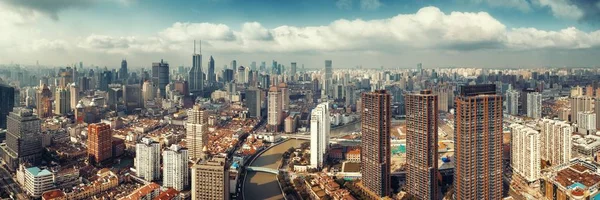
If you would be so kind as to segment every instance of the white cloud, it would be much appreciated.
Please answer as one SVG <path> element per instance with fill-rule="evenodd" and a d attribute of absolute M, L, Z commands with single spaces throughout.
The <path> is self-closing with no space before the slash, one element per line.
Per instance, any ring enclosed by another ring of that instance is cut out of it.
<path fill-rule="evenodd" d="M 568 19 L 577 20 L 581 19 L 584 15 L 584 13 L 580 8 L 573 4 L 571 4 L 569 0 L 534 0 L 533 3 L 539 6 L 544 7 L 549 7 L 553 15 L 554 16 L 558 18 L 563 18 Z"/>
<path fill-rule="evenodd" d="M 195 39 L 210 40 L 234 40 L 235 36 L 232 30 L 226 25 L 222 24 L 200 23 L 191 23 L 187 22 L 185 23 L 177 22 L 170 27 L 159 33 L 159 37 L 160 36 L 169 40 L 179 42 L 186 41 L 190 41 Z"/>
<path fill-rule="evenodd" d="M 361 9 L 366 10 L 374 10 L 382 6 L 382 3 L 378 0 L 360 0 Z"/>
<path fill-rule="evenodd" d="M 512 31 L 508 32 L 508 41 L 507 45 L 512 48 L 521 49 L 536 49 L 547 48 L 570 49 L 583 49 L 596 47 L 600 46 L 600 31 L 596 31 L 589 33 L 584 32 L 573 27 L 568 28 L 557 31 L 546 31 L 533 28 L 522 28 L 512 29 Z"/>
<path fill-rule="evenodd" d="M 91 35 L 78 42 L 78 47 L 91 51 L 95 51 L 102 52 L 119 54 L 142 53 L 160 53 L 165 52 L 171 50 L 178 50 L 178 47 L 173 47 L 166 43 L 163 39 L 155 37 L 137 37 L 133 36 L 121 37 L 117 37 L 102 35 Z"/>
<path fill-rule="evenodd" d="M 526 0 L 470 0 L 469 2 L 473 3 L 477 3 L 479 4 L 484 3 L 494 7 L 496 7 L 515 8 L 525 12 L 526 12 L 532 9 L 531 8 L 530 3 Z"/>
<path fill-rule="evenodd" d="M 248 22 L 243 24 L 241 34 L 244 39 L 253 40 L 270 40 L 273 38 L 270 32 L 270 31 L 263 27 L 260 23 L 256 22 Z"/>

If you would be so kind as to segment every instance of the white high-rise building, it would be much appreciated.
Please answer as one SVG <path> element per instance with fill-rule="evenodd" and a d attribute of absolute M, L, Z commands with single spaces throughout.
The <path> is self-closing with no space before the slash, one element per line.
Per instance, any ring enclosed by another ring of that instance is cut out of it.
<path fill-rule="evenodd" d="M 208 127 L 207 120 L 208 117 L 204 110 L 198 105 L 194 105 L 192 109 L 188 110 L 188 117 L 186 125 L 186 146 L 189 151 L 189 160 L 196 161 L 204 157 L 204 151 L 208 141 L 207 128 Z"/>
<path fill-rule="evenodd" d="M 163 152 L 163 187 L 171 187 L 179 191 L 187 189 L 189 185 L 189 177 L 188 154 L 188 150 L 178 145 L 174 144 L 169 148 Z"/>
<path fill-rule="evenodd" d="M 540 157 L 540 133 L 532 128 L 519 124 L 510 124 L 512 144 L 511 145 L 511 164 L 513 171 L 519 174 L 524 177 L 527 182 L 533 182 L 539 179 L 541 170 Z"/>
<path fill-rule="evenodd" d="M 282 97 L 281 92 L 278 88 L 277 86 L 273 86 L 269 89 L 268 96 L 268 112 L 267 125 L 269 125 L 273 131 L 273 132 L 277 132 L 279 131 L 279 127 L 283 120 L 283 114 Z"/>
<path fill-rule="evenodd" d="M 329 144 L 330 128 L 329 103 L 325 102 L 318 105 L 312 110 L 311 115 L 311 123 L 310 127 L 311 137 L 311 158 L 310 163 L 312 168 L 322 168 L 323 164 L 326 159 Z"/>
<path fill-rule="evenodd" d="M 518 110 L 519 104 L 519 97 L 520 93 L 518 91 L 514 90 L 508 90 L 506 93 L 506 99 L 507 109 L 507 113 L 510 115 L 518 115 L 518 114 L 519 108 Z"/>
<path fill-rule="evenodd" d="M 597 126 L 596 121 L 597 116 L 595 115 L 597 114 L 592 111 L 579 111 L 577 115 L 577 122 L 578 131 L 579 133 L 588 135 L 589 134 L 595 134 L 597 130 L 596 131 Z"/>
<path fill-rule="evenodd" d="M 142 138 L 141 143 L 136 144 L 136 156 L 134 162 L 137 174 L 137 176 L 144 179 L 148 181 L 152 181 L 160 179 L 160 160 L 161 152 L 160 143 L 156 142 L 149 138 Z"/>
<path fill-rule="evenodd" d="M 154 93 L 156 90 L 153 85 L 152 82 L 148 81 L 146 81 L 143 83 L 142 90 L 142 99 L 144 107 L 147 107 L 148 105 L 148 101 L 150 101 L 154 99 Z"/>
<path fill-rule="evenodd" d="M 541 94 L 537 92 L 530 92 L 532 93 L 527 93 L 527 116 L 531 118 L 537 119 L 541 118 L 542 112 L 542 94 Z"/>
<path fill-rule="evenodd" d="M 571 158 L 572 148 L 572 134 L 574 130 L 571 125 L 564 121 L 555 120 L 549 119 L 542 119 L 539 124 L 541 128 L 541 133 L 540 138 L 541 146 L 540 157 L 544 160 L 549 161 L 552 166 L 554 166 L 569 162 Z"/>
<path fill-rule="evenodd" d="M 72 109 L 76 108 L 76 106 L 79 100 L 79 86 L 76 85 L 76 83 L 71 83 L 69 87 L 69 91 L 70 95 L 69 94 L 70 100 L 70 108 Z M 75 69 L 74 71 L 76 71 Z"/>

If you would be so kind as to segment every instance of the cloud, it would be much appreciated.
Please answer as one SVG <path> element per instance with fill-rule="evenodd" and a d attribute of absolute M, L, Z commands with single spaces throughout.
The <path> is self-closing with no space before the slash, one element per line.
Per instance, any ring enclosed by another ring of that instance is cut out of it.
<path fill-rule="evenodd" d="M 354 0 L 337 0 L 336 3 L 336 7 L 340 9 L 347 10 L 353 9 L 352 8 L 352 3 L 353 5 L 352 1 Z"/>
<path fill-rule="evenodd" d="M 180 42 L 186 41 L 190 41 L 195 39 L 208 40 L 222 40 L 227 41 L 236 39 L 233 31 L 226 25 L 222 24 L 200 23 L 194 23 L 184 22 L 186 23 L 177 22 L 170 27 L 166 29 L 159 33 L 159 37 L 160 36 L 171 41 Z"/>
<path fill-rule="evenodd" d="M 507 35 L 508 40 L 507 43 L 508 47 L 516 49 L 540 49 L 544 48 L 557 49 L 584 49 L 600 47 L 600 31 L 596 31 L 589 33 L 584 32 L 573 27 L 568 28 L 557 31 L 546 31 L 533 28 L 516 28 L 511 30 Z"/>
<path fill-rule="evenodd" d="M 161 53 L 172 50 L 177 50 L 177 48 L 173 48 L 163 40 L 161 38 L 153 37 L 137 37 L 133 36 L 121 37 L 117 37 L 102 35 L 91 35 L 78 42 L 78 47 L 91 51 L 96 51 L 101 52 L 121 54 L 140 53 Z"/>
<path fill-rule="evenodd" d="M 381 6 L 382 6 L 382 3 L 378 0 L 360 0 L 360 3 L 361 9 L 366 10 L 375 10 Z"/>
<path fill-rule="evenodd" d="M 272 40 L 273 36 L 271 35 L 270 31 L 263 27 L 260 23 L 256 22 L 248 22 L 243 24 L 241 34 L 244 39 L 253 40 Z"/>
<path fill-rule="evenodd" d="M 32 13 L 41 13 L 48 16 L 52 19 L 57 20 L 59 19 L 58 13 L 64 10 L 76 8 L 86 8 L 98 3 L 105 2 L 114 2 L 119 3 L 125 5 L 129 5 L 136 0 L 0 0 L 0 2 L 19 10 L 23 12 Z"/>
<path fill-rule="evenodd" d="M 568 19 L 577 20 L 581 19 L 584 15 L 583 11 L 579 9 L 580 8 L 573 4 L 568 0 L 537 0 L 533 2 L 542 7 L 546 7 L 550 8 L 551 11 L 554 16 L 558 18 L 563 18 Z"/>

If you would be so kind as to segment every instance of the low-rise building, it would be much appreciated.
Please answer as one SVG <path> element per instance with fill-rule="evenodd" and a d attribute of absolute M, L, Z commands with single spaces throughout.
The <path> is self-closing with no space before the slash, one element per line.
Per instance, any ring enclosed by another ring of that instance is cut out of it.
<path fill-rule="evenodd" d="M 543 174 L 541 189 L 541 191 L 547 199 L 600 199 L 600 190 L 598 189 L 600 185 L 600 164 L 576 158 L 570 161 L 570 162 L 555 166 Z"/>
<path fill-rule="evenodd" d="M 352 162 L 355 163 L 360 163 L 361 159 L 361 149 L 357 147 L 357 148 L 350 149 L 346 154 L 346 161 Z"/>
<path fill-rule="evenodd" d="M 43 193 L 42 199 L 47 200 L 75 200 L 88 199 L 96 195 L 113 188 L 117 187 L 119 184 L 119 180 L 117 175 L 108 169 L 105 168 L 98 171 L 93 179 L 89 184 L 70 188 L 70 191 L 66 192 L 62 190 L 54 190 Z"/>
<path fill-rule="evenodd" d="M 160 195 L 160 185 L 152 182 L 150 183 L 145 185 L 139 188 L 134 191 L 129 195 L 120 199 L 121 200 L 153 200 Z"/>
<path fill-rule="evenodd" d="M 54 178 L 53 173 L 46 169 L 41 169 L 37 167 L 31 167 L 27 168 L 24 166 L 22 164 L 17 172 L 17 179 L 20 184 L 25 192 L 29 195 L 36 198 L 41 196 L 45 192 L 51 190 L 55 188 L 54 182 Z"/>
<path fill-rule="evenodd" d="M 574 152 L 582 156 L 588 157 L 592 157 L 598 152 L 600 152 L 600 136 L 594 135 L 587 135 L 583 136 L 579 135 L 574 135 L 573 138 L 573 144 L 572 148 L 573 152 Z"/>

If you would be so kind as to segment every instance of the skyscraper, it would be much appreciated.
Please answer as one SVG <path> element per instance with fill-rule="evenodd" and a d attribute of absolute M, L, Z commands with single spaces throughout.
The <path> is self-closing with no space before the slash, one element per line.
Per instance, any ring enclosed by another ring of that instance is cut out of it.
<path fill-rule="evenodd" d="M 87 153 L 89 158 L 91 162 L 99 164 L 104 161 L 112 157 L 112 132 L 109 124 L 102 123 L 92 124 L 88 125 Z"/>
<path fill-rule="evenodd" d="M 538 119 L 542 118 L 542 94 L 541 94 L 537 92 L 530 92 L 532 93 L 527 93 L 527 116 L 531 118 Z"/>
<path fill-rule="evenodd" d="M 212 56 L 211 56 L 208 63 L 208 76 L 207 78 L 210 85 L 211 85 L 215 84 L 216 80 L 215 71 L 215 62 Z"/>
<path fill-rule="evenodd" d="M 325 68 L 323 78 L 322 97 L 323 98 L 328 98 L 328 96 L 331 96 L 332 90 L 332 61 L 330 60 L 325 60 Z"/>
<path fill-rule="evenodd" d="M 166 85 L 170 83 L 169 76 L 169 64 L 165 62 L 161 59 L 161 62 L 152 64 L 152 81 L 156 88 L 157 87 L 160 91 L 160 96 L 158 97 L 164 97 L 166 93 Z"/>
<path fill-rule="evenodd" d="M 46 84 L 44 84 L 37 90 L 36 95 L 36 111 L 39 118 L 46 118 L 52 116 L 52 93 L 51 91 Z"/>
<path fill-rule="evenodd" d="M 204 157 L 204 149 L 208 143 L 207 126 L 208 126 L 207 121 L 208 116 L 202 108 L 198 105 L 194 105 L 192 109 L 188 110 L 188 117 L 186 125 L 186 146 L 189 151 L 189 156 L 190 160 L 196 161 Z"/>
<path fill-rule="evenodd" d="M 532 128 L 517 124 L 510 125 L 511 133 L 511 165 L 513 169 L 513 172 L 517 173 L 529 183 L 536 181 L 540 178 L 541 167 L 540 148 L 540 133 Z"/>
<path fill-rule="evenodd" d="M 79 86 L 75 84 L 78 84 L 76 83 L 71 83 L 69 87 L 70 108 L 73 109 L 75 108 L 79 100 Z"/>
<path fill-rule="evenodd" d="M 600 130 L 600 93 L 597 93 L 597 96 L 595 100 L 595 106 L 596 122 L 597 130 Z"/>
<path fill-rule="evenodd" d="M 143 107 L 142 94 L 142 89 L 140 85 L 138 84 L 132 84 L 130 85 L 123 85 L 122 89 L 123 95 L 122 95 L 124 106 L 125 104 L 126 110 L 129 114 L 130 113 L 136 109 L 139 108 Z"/>
<path fill-rule="evenodd" d="M 297 72 L 297 64 L 296 62 L 292 62 L 291 64 L 291 68 L 290 75 L 292 76 L 292 80 L 295 81 L 295 77 Z"/>
<path fill-rule="evenodd" d="M 134 161 L 136 172 L 138 177 L 142 178 L 147 181 L 152 181 L 160 179 L 160 162 L 161 148 L 159 143 L 154 141 L 149 138 L 142 138 L 141 143 L 136 144 L 136 156 Z"/>
<path fill-rule="evenodd" d="M 271 86 L 268 93 L 268 113 L 267 124 L 269 127 L 273 132 L 277 132 L 279 131 L 279 127 L 283 119 L 283 113 L 281 93 L 277 86 Z"/>
<path fill-rule="evenodd" d="M 189 184 L 188 150 L 187 149 L 175 144 L 174 143 L 171 147 L 163 151 L 163 187 L 171 187 L 179 191 L 181 191 L 188 188 Z"/>
<path fill-rule="evenodd" d="M 29 109 L 17 107 L 8 115 L 7 120 L 6 149 L 3 148 L 4 152 L 3 156 L 5 161 L 10 168 L 14 170 L 18 168 L 18 164 L 26 162 L 36 165 L 41 159 L 42 150 L 43 152 L 41 137 L 41 123 L 39 118 Z"/>
<path fill-rule="evenodd" d="M 549 162 L 549 164 L 554 166 L 562 164 L 569 162 L 571 158 L 572 148 L 572 134 L 574 131 L 573 127 L 566 122 L 557 120 L 547 119 L 542 119 L 539 124 L 541 128 L 541 133 L 540 137 L 541 145 L 540 155 L 541 159 Z"/>
<path fill-rule="evenodd" d="M 70 100 L 71 100 L 69 96 L 70 94 L 66 87 L 65 88 L 61 87 L 57 87 L 59 88 L 56 88 L 55 99 L 55 106 L 54 113 L 57 115 L 65 115 L 69 112 L 71 111 L 71 105 Z"/>
<path fill-rule="evenodd" d="M 311 114 L 310 131 L 311 135 L 310 146 L 310 163 L 311 167 L 321 169 L 326 159 L 327 154 L 329 146 L 330 128 L 329 103 L 325 102 L 318 105 L 312 110 Z"/>
<path fill-rule="evenodd" d="M 191 94 L 197 95 L 202 93 L 204 88 L 204 74 L 202 70 L 202 62 L 201 45 L 201 41 L 200 44 L 200 50 L 198 54 L 196 52 L 196 43 L 194 40 L 194 50 L 192 66 L 188 73 L 188 82 L 189 86 L 188 87 Z M 183 95 L 187 95 L 189 94 L 185 94 Z"/>
<path fill-rule="evenodd" d="M 361 145 L 361 164 L 362 182 L 365 187 L 375 196 L 381 197 L 390 195 L 390 156 L 391 152 L 390 145 L 390 129 L 391 115 L 390 110 L 391 106 L 390 102 L 391 96 L 384 90 L 375 90 L 377 91 L 362 94 L 361 116 L 361 130 L 362 134 Z"/>
<path fill-rule="evenodd" d="M 586 112 L 587 111 L 591 111 L 593 110 L 592 106 L 592 102 L 594 101 L 592 97 L 579 95 L 580 96 L 574 96 L 570 97 L 571 111 L 570 118 L 570 122 L 574 123 L 578 123 L 577 114 L 578 113 L 582 111 Z"/>
<path fill-rule="evenodd" d="M 456 156 L 454 182 L 456 199 L 502 199 L 502 141 L 502 97 L 496 93 L 496 87 L 493 83 L 483 85 L 474 85 L 462 86 L 459 95 L 455 99 L 456 110 L 455 113 L 455 158 Z"/>
<path fill-rule="evenodd" d="M 144 107 L 148 107 L 148 102 L 154 99 L 155 98 L 154 95 L 155 89 L 150 81 L 145 81 L 142 86 L 142 99 Z"/>
<path fill-rule="evenodd" d="M 230 66 L 232 70 L 236 71 L 237 69 L 237 61 L 236 60 L 232 60 Z"/>
<path fill-rule="evenodd" d="M 246 91 L 246 106 L 248 107 L 249 111 L 248 110 L 249 117 L 256 118 L 260 118 L 261 116 L 262 95 L 262 91 L 255 87 L 252 87 L 247 90 Z"/>
<path fill-rule="evenodd" d="M 229 174 L 228 165 L 225 158 L 217 157 L 212 158 L 212 159 L 202 163 L 194 165 L 192 168 L 192 187 L 191 191 L 192 195 L 192 199 L 209 199 L 230 200 L 229 190 L 230 182 Z"/>
<path fill-rule="evenodd" d="M 289 110 L 290 102 L 290 100 L 288 86 L 285 82 L 281 82 L 283 83 L 279 83 L 278 87 L 280 91 L 281 95 L 281 97 L 282 103 L 281 101 L 281 106 L 283 110 Z"/>
<path fill-rule="evenodd" d="M 121 63 L 121 68 L 119 70 L 118 74 L 119 78 L 122 82 L 123 84 L 127 84 L 127 82 L 126 82 L 129 77 L 127 65 L 127 62 L 124 58 Z"/>
<path fill-rule="evenodd" d="M 406 155 L 407 173 L 406 182 L 407 192 L 413 197 L 417 199 L 424 199 L 435 200 L 440 199 L 438 196 L 439 191 L 437 182 L 438 160 L 437 148 L 438 138 L 438 96 L 433 94 L 430 90 L 425 90 L 417 94 L 409 94 L 405 96 L 406 116 Z"/>
<path fill-rule="evenodd" d="M 15 92 L 14 88 L 4 83 L 0 83 L 0 128 L 6 129 L 7 127 L 7 117 L 9 113 L 13 111 L 14 104 L 15 102 L 14 97 L 15 99 Z"/>
<path fill-rule="evenodd" d="M 520 93 L 518 91 L 514 90 L 511 89 L 506 92 L 506 96 L 507 112 L 510 115 L 518 115 L 519 107 L 519 97 Z"/>

